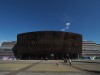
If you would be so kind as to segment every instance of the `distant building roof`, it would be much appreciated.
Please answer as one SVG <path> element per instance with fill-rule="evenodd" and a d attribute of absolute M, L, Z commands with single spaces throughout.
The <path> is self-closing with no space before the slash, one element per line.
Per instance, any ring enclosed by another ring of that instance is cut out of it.
<path fill-rule="evenodd" d="M 16 41 L 11 41 L 13 42 L 4 42 L 0 45 L 2 46 L 3 45 L 15 45 L 16 43 Z"/>
<path fill-rule="evenodd" d="M 3 51 L 8 50 L 6 51 L 11 50 L 12 50 L 12 49 L 15 45 L 17 42 L 16 41 L 12 41 L 10 42 L 3 42 L 1 45 L 0 49 L 1 51 L 5 50 Z"/>

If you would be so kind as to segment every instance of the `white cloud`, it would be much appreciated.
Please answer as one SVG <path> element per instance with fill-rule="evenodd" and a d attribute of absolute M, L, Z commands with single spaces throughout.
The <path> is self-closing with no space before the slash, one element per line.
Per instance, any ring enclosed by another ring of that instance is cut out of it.
<path fill-rule="evenodd" d="M 69 29 L 69 27 L 66 27 L 66 29 Z"/>
<path fill-rule="evenodd" d="M 61 31 L 65 31 L 65 29 L 61 29 Z"/>
<path fill-rule="evenodd" d="M 67 24 L 66 22 L 66 26 L 70 26 L 71 24 L 69 21 Z"/>
<path fill-rule="evenodd" d="M 67 28 L 68 30 L 71 24 L 72 23 L 68 22 L 64 25 L 67 25 L 62 29 L 61 30 L 61 31 L 65 31 Z"/>
<path fill-rule="evenodd" d="M 66 19 L 63 20 L 66 21 Z"/>

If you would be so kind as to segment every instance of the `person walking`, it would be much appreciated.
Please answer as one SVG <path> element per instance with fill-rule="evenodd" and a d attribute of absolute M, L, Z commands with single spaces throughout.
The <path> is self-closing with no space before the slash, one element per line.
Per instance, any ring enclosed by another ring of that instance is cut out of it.
<path fill-rule="evenodd" d="M 56 63 L 57 67 L 58 65 L 58 60 Z"/>
<path fill-rule="evenodd" d="M 69 63 L 70 67 L 72 64 L 71 63 L 71 59 L 69 59 Z"/>
<path fill-rule="evenodd" d="M 67 59 L 65 59 L 65 63 L 67 63 Z"/>
<path fill-rule="evenodd" d="M 65 60 L 64 58 L 64 62 L 65 64 Z"/>

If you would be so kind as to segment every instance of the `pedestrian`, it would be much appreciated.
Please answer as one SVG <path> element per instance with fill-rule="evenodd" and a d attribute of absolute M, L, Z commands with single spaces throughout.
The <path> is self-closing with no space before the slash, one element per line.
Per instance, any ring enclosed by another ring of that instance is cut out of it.
<path fill-rule="evenodd" d="M 67 59 L 65 59 L 65 63 L 67 63 Z"/>
<path fill-rule="evenodd" d="M 64 58 L 64 62 L 65 64 L 65 60 Z"/>
<path fill-rule="evenodd" d="M 69 64 L 71 67 L 71 59 L 69 59 Z"/>
<path fill-rule="evenodd" d="M 58 66 L 58 62 L 56 62 L 57 67 Z"/>

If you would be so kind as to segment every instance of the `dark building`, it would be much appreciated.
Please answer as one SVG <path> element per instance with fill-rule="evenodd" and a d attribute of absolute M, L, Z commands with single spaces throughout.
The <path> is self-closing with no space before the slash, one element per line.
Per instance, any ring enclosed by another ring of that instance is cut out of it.
<path fill-rule="evenodd" d="M 81 57 L 82 51 L 82 35 L 74 33 L 69 32 L 55 31 L 38 31 L 36 32 L 31 32 L 19 34 L 17 36 L 17 43 L 13 49 L 15 55 L 17 59 L 31 60 L 32 59 L 57 59 L 72 58 L 76 58 Z"/>

